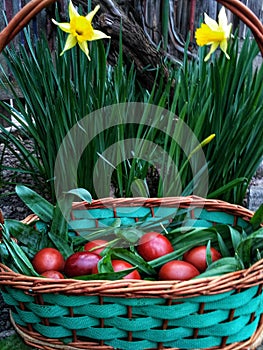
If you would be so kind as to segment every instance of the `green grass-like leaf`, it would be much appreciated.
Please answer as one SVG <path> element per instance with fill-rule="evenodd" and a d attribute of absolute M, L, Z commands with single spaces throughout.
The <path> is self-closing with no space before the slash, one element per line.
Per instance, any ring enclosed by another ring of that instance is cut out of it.
<path fill-rule="evenodd" d="M 16 192 L 17 194 L 20 198 L 27 206 L 27 207 L 31 209 L 33 213 L 35 213 L 39 218 L 45 222 L 50 222 L 53 218 L 54 206 L 45 199 L 37 193 L 29 188 L 25 186 L 21 185 L 17 185 L 19 186 L 16 186 Z"/>
<path fill-rule="evenodd" d="M 10 256 L 12 260 L 11 264 L 14 268 L 14 270 L 22 274 L 32 276 L 39 276 L 39 275 L 34 269 L 28 257 L 20 246 L 15 240 L 11 238 L 8 228 L 4 225 L 0 225 L 2 229 L 1 233 L 2 237 L 2 241 L 4 245 L 5 245 Z"/>
<path fill-rule="evenodd" d="M 250 220 L 250 223 L 255 231 L 257 229 L 263 224 L 263 204 L 261 204 L 259 208 L 256 211 Z"/>
<path fill-rule="evenodd" d="M 217 276 L 223 275 L 227 273 L 229 273 L 242 269 L 243 267 L 238 260 L 234 257 L 224 257 L 212 263 L 208 266 L 207 270 L 196 277 L 194 278 L 199 278 Z"/>
<path fill-rule="evenodd" d="M 37 348 L 26 345 L 21 337 L 17 334 L 13 334 L 13 335 L 6 337 L 0 340 L 0 349 L 3 350 L 9 350 L 15 348 L 19 349 L 20 350 L 37 350 Z"/>

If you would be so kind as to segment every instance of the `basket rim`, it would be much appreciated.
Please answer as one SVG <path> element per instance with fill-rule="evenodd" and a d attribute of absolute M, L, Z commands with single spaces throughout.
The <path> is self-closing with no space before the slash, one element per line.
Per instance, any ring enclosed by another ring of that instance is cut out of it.
<path fill-rule="evenodd" d="M 249 220 L 253 216 L 254 212 L 240 205 L 231 203 L 218 199 L 209 199 L 194 195 L 187 196 L 156 197 L 147 198 L 149 197 L 130 197 L 122 198 L 108 197 L 97 199 L 93 199 L 91 203 L 85 201 L 73 202 L 72 206 L 72 210 L 109 208 L 124 207 L 126 206 L 133 207 L 141 206 L 146 207 L 160 207 L 158 206 L 171 207 L 177 206 L 180 208 L 203 208 L 208 211 L 218 211 L 233 214 L 245 220 Z M 37 215 L 33 214 L 31 214 L 21 221 L 28 224 L 39 219 Z"/>
<path fill-rule="evenodd" d="M 28 276 L 15 272 L 4 264 L 0 263 L 0 286 L 5 286 L 23 290 L 26 294 L 33 295 L 45 293 L 60 293 L 66 295 L 100 296 L 134 298 L 161 298 L 176 299 L 211 295 L 228 292 L 234 290 L 241 290 L 253 287 L 263 283 L 263 258 L 247 269 L 240 270 L 222 275 L 203 278 L 193 279 L 185 281 L 154 281 L 142 280 L 124 279 L 112 281 L 113 280 L 80 280 L 68 278 L 57 280 L 40 277 Z"/>

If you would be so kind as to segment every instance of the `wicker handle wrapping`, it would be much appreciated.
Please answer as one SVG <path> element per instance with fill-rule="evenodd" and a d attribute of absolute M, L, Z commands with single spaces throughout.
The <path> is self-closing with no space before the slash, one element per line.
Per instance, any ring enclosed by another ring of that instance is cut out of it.
<path fill-rule="evenodd" d="M 4 219 L 3 214 L 0 208 L 0 224 L 3 225 L 4 223 Z M 0 225 L 0 236 L 1 238 L 1 234 L 2 228 Z"/>
<path fill-rule="evenodd" d="M 220 3 L 227 8 L 234 14 L 240 18 L 240 20 L 244 22 L 251 30 L 256 40 L 262 55 L 263 57 L 263 25 L 260 21 L 258 17 L 245 5 L 239 0 L 216 0 Z"/>
<path fill-rule="evenodd" d="M 4 219 L 3 214 L 0 208 L 0 224 L 4 224 Z"/>
<path fill-rule="evenodd" d="M 31 0 L 28 4 L 23 7 L 12 19 L 0 34 L 0 53 L 10 41 L 28 24 L 33 17 L 43 9 L 56 1 L 57 0 Z M 245 5 L 238 0 L 215 0 L 217 1 L 227 8 L 234 14 L 240 18 L 251 30 L 256 40 L 263 57 L 263 25 L 255 14 Z"/>
<path fill-rule="evenodd" d="M 36 15 L 42 10 L 47 7 L 51 4 L 57 0 L 32 0 L 24 6 L 12 19 L 8 24 L 2 31 L 0 34 L 0 53 L 6 46 L 31 20 Z"/>

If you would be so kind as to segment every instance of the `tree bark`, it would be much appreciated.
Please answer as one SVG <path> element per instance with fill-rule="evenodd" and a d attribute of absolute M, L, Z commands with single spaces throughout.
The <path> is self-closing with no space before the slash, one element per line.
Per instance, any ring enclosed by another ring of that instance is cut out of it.
<path fill-rule="evenodd" d="M 119 47 L 120 33 L 122 33 L 122 50 L 125 62 L 134 62 L 137 73 L 137 77 L 142 85 L 147 88 L 151 88 L 154 83 L 156 75 L 156 68 L 159 67 L 163 70 L 165 80 L 168 79 L 168 73 L 167 69 L 163 63 L 163 59 L 166 55 L 162 50 L 158 49 L 156 45 L 137 22 L 132 14 L 127 15 L 121 7 L 114 0 L 93 0 L 93 6 L 100 5 L 100 15 L 96 23 L 101 30 L 111 37 L 111 47 L 109 59 L 112 63 L 115 61 L 119 51 Z M 85 10 L 87 9 L 85 0 L 72 0 L 77 5 L 82 5 Z"/>

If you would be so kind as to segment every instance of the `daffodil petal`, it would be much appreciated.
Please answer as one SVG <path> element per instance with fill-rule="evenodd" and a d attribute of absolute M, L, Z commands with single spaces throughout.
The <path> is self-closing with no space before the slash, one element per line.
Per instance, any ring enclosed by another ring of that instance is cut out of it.
<path fill-rule="evenodd" d="M 70 33 L 70 23 L 60 23 L 53 19 L 52 18 L 52 22 L 58 26 L 61 30 L 67 33 Z"/>
<path fill-rule="evenodd" d="M 210 50 L 208 54 L 207 55 L 204 60 L 205 62 L 209 60 L 211 56 L 216 50 L 219 44 L 217 43 L 213 43 L 210 48 Z"/>
<path fill-rule="evenodd" d="M 80 48 L 81 48 L 81 49 L 85 54 L 89 60 L 90 61 L 91 59 L 89 55 L 89 51 L 87 41 L 85 41 L 81 43 L 80 42 L 78 43 Z"/>
<path fill-rule="evenodd" d="M 60 55 L 63 55 L 65 51 L 69 50 L 70 49 L 76 45 L 77 41 L 77 40 L 73 35 L 69 34 L 66 41 L 64 48 Z"/>
<path fill-rule="evenodd" d="M 227 53 L 227 40 L 225 40 L 221 42 L 220 45 L 221 50 L 223 51 L 226 56 L 227 59 L 230 59 L 229 55 Z"/>
<path fill-rule="evenodd" d="M 224 7 L 223 6 L 219 12 L 218 16 L 218 20 L 219 26 L 220 26 L 224 29 L 227 28 L 228 24 L 227 21 L 227 17 L 226 12 Z"/>
<path fill-rule="evenodd" d="M 226 30 L 225 28 L 226 38 L 229 38 L 231 33 L 232 28 L 232 24 L 231 22 L 228 26 L 227 24 Z"/>
<path fill-rule="evenodd" d="M 100 7 L 100 5 L 97 5 L 94 10 L 90 12 L 86 15 L 86 19 L 91 22 L 93 19 L 93 18 L 98 11 Z"/>
<path fill-rule="evenodd" d="M 210 17 L 205 13 L 204 16 L 204 21 L 209 28 L 214 31 L 217 31 L 219 29 L 219 25 L 218 24 L 215 20 Z"/>
<path fill-rule="evenodd" d="M 227 40 L 223 40 L 220 44 L 220 46 L 221 50 L 225 53 L 227 49 Z"/>
<path fill-rule="evenodd" d="M 71 21 L 74 17 L 78 17 L 80 16 L 73 4 L 71 0 L 70 0 L 69 5 L 69 17 Z"/>
<path fill-rule="evenodd" d="M 98 30 L 94 30 L 93 33 L 93 35 L 91 39 L 89 40 L 92 41 L 106 38 L 110 38 L 111 37 L 102 32 Z"/>

